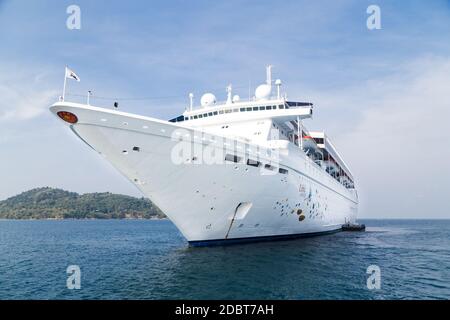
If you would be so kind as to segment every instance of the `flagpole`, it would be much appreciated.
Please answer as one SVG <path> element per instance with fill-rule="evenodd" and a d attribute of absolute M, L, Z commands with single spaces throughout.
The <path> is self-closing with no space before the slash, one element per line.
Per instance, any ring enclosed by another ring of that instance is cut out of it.
<path fill-rule="evenodd" d="M 64 79 L 63 92 L 62 97 L 62 101 L 65 101 L 66 84 L 67 80 L 67 67 L 66 65 Z"/>

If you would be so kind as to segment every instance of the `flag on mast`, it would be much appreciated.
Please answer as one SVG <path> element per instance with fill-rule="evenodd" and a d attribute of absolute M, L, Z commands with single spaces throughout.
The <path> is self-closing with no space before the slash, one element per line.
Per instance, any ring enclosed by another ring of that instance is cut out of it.
<path fill-rule="evenodd" d="M 80 82 L 80 79 L 76 73 L 67 67 L 66 66 L 65 73 L 65 77 L 70 79 L 77 80 L 75 81 Z"/>

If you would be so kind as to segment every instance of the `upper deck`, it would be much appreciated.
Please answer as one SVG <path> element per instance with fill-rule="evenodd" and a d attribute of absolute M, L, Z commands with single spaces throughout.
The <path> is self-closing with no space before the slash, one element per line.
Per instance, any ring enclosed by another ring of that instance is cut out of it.
<path fill-rule="evenodd" d="M 199 128 L 230 137 L 237 137 L 257 143 L 266 142 L 270 140 L 287 140 L 298 147 L 320 167 L 348 188 L 354 188 L 354 179 L 349 169 L 327 136 L 322 132 L 311 132 L 303 125 L 303 120 L 311 118 L 313 113 L 313 104 L 309 102 L 288 101 L 286 95 L 282 96 L 280 90 L 282 80 L 275 80 L 276 89 L 276 95 L 272 93 L 272 85 L 270 65 L 267 70 L 267 78 L 266 83 L 259 86 L 255 92 L 255 96 L 247 101 L 243 101 L 237 96 L 232 97 L 232 89 L 230 84 L 227 88 L 227 102 L 217 103 L 216 98 L 213 94 L 207 93 L 202 96 L 200 106 L 194 107 L 193 100 L 193 94 L 190 94 L 190 105 L 183 114 L 168 121 L 189 127 Z"/>

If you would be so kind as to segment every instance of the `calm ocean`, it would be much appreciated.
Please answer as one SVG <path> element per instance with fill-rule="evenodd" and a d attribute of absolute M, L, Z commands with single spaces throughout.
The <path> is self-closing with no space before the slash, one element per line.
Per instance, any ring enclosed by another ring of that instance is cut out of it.
<path fill-rule="evenodd" d="M 11 221 L 0 220 L 0 299 L 450 299 L 450 221 L 414 220 L 362 220 L 369 227 L 366 233 L 342 233 L 305 239 L 205 248 L 190 248 L 170 221 L 131 220 L 49 221 Z M 66 284 L 67 276 L 66 269 L 69 265 L 78 265 L 81 270 L 81 290 L 68 290 Z M 367 277 L 366 270 L 369 265 L 378 265 L 381 270 L 381 290 L 368 290 L 366 283 Z"/>

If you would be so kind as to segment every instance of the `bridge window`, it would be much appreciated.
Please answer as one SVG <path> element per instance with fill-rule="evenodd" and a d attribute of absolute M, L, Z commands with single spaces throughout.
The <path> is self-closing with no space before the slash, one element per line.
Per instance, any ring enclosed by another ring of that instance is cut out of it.
<path fill-rule="evenodd" d="M 272 108 L 272 106 L 266 106 L 266 110 L 271 110 Z"/>
<path fill-rule="evenodd" d="M 261 106 L 260 105 L 259 110 L 265 110 L 265 106 Z"/>
<path fill-rule="evenodd" d="M 281 168 L 279 168 L 279 173 L 284 174 L 288 174 L 288 170 Z"/>
<path fill-rule="evenodd" d="M 246 110 L 247 111 L 252 111 L 252 108 L 251 107 L 247 107 Z"/>

